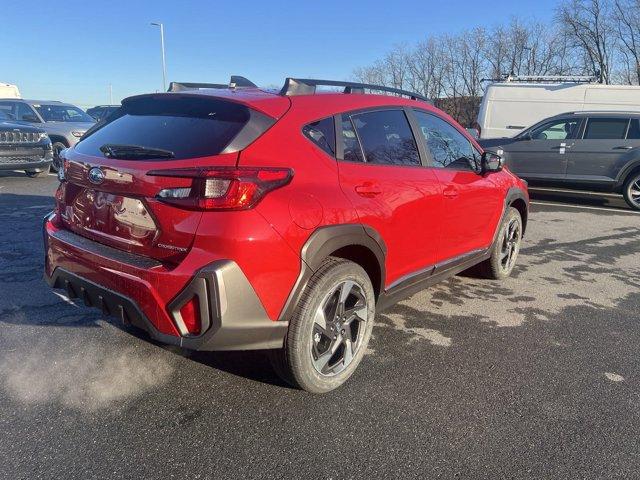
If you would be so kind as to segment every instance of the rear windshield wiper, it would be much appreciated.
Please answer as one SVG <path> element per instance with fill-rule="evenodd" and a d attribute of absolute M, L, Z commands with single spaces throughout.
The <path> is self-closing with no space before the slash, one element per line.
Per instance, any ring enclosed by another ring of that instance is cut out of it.
<path fill-rule="evenodd" d="M 100 147 L 100 151 L 108 158 L 125 159 L 135 159 L 144 158 L 148 159 L 157 158 L 175 158 L 175 153 L 169 150 L 133 145 L 105 144 Z"/>

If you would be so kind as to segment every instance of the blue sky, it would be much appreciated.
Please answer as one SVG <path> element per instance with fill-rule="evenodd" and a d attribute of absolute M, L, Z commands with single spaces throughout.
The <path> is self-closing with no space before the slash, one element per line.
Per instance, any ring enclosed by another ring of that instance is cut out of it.
<path fill-rule="evenodd" d="M 162 82 L 158 28 L 149 26 L 150 21 L 164 22 L 165 26 L 168 81 L 226 82 L 230 74 L 244 75 L 260 85 L 280 85 L 286 76 L 348 79 L 355 67 L 368 65 L 397 43 L 413 43 L 431 34 L 453 33 L 482 24 L 490 26 L 506 22 L 513 16 L 551 21 L 557 0 L 513 1 L 444 0 L 386 1 L 334 0 L 286 2 L 155 0 L 70 1 L 3 0 L 0 16 L 0 82 L 17 83 L 25 98 L 71 101 L 84 107 L 109 101 L 109 83 L 113 85 L 114 101 L 133 94 L 160 90 Z"/>

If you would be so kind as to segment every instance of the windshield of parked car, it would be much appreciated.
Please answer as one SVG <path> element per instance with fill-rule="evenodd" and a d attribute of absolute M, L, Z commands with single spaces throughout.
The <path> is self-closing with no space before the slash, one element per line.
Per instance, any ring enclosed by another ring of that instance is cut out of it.
<path fill-rule="evenodd" d="M 50 104 L 35 104 L 34 107 L 46 122 L 95 122 L 94 119 L 79 108 L 74 106 Z"/>

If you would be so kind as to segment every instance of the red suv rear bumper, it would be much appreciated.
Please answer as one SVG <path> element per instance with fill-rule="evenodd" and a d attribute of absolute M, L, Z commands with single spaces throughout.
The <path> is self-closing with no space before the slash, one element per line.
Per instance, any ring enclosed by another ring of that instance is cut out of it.
<path fill-rule="evenodd" d="M 272 321 L 268 316 L 250 283 L 238 265 L 233 260 L 219 259 L 205 265 L 198 265 L 198 255 L 188 255 L 178 267 L 170 270 L 157 261 L 108 247 L 57 227 L 54 213 L 44 218 L 43 230 L 45 249 L 45 280 L 54 288 L 65 289 L 69 298 L 80 298 L 86 305 L 101 308 L 106 315 L 119 317 L 123 322 L 146 330 L 151 337 L 161 342 L 197 350 L 237 350 L 278 348 L 282 347 L 288 324 L 284 321 Z M 196 336 L 181 334 L 177 314 L 182 304 L 195 296 L 199 299 L 202 333 Z"/>

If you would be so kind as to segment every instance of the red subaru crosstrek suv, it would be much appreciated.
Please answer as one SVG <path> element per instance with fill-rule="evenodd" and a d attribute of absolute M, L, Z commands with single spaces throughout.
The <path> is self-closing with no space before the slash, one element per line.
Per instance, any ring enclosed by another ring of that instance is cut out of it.
<path fill-rule="evenodd" d="M 262 90 L 239 76 L 230 85 L 172 84 L 171 92 L 136 96 L 124 100 L 120 110 L 88 132 L 74 148 L 65 151 L 55 210 L 44 219 L 45 277 L 51 286 L 147 331 L 155 340 L 195 350 L 271 349 L 273 367 L 289 383 L 311 392 L 327 392 L 347 381 L 363 358 L 372 330 L 376 312 L 425 287 L 475 265 L 490 278 L 499 279 L 511 274 L 529 215 L 527 185 L 503 167 L 500 158 L 483 150 L 454 120 L 413 93 L 373 85 L 289 78 L 280 92 Z M 322 85 L 345 87 L 344 91 L 320 92 Z M 385 91 L 394 95 L 365 94 L 365 89 Z"/>

